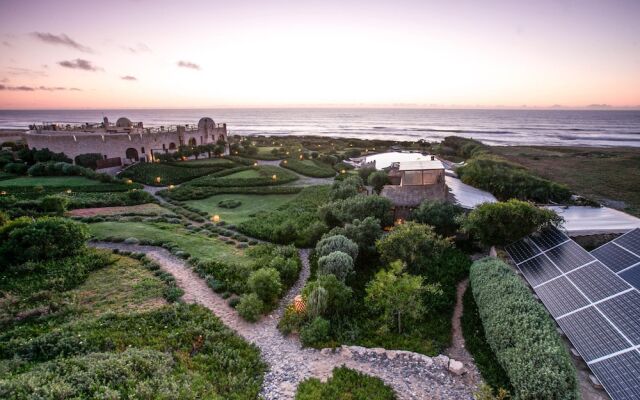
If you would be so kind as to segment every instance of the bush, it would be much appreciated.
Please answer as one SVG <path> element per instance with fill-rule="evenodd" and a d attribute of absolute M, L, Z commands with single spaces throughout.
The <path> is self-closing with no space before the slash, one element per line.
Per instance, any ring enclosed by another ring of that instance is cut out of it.
<path fill-rule="evenodd" d="M 84 154 L 81 154 L 75 157 L 75 164 L 87 168 L 93 169 L 93 170 L 97 169 L 97 161 L 103 160 L 102 154 L 98 153 L 88 153 Z"/>
<path fill-rule="evenodd" d="M 10 263 L 19 263 L 27 261 L 35 261 L 60 258 L 73 255 L 85 248 L 85 243 L 89 236 L 85 226 L 77 222 L 57 217 L 45 217 L 22 225 L 17 225 L 7 228 L 8 224 L 3 227 L 2 235 L 7 237 L 0 246 L 0 258 Z"/>
<path fill-rule="evenodd" d="M 460 226 L 458 218 L 465 211 L 459 206 L 448 201 L 424 200 L 417 209 L 413 210 L 410 219 L 416 222 L 433 226 L 437 233 L 444 236 L 450 236 L 456 233 Z"/>
<path fill-rule="evenodd" d="M 312 292 L 316 290 L 320 287 L 327 291 L 326 306 L 323 315 L 328 317 L 332 317 L 338 315 L 346 313 L 350 308 L 353 293 L 352 289 L 347 286 L 334 275 L 321 275 L 314 281 L 309 282 L 305 285 L 302 294 L 308 303 Z"/>
<path fill-rule="evenodd" d="M 472 235 L 486 246 L 497 245 L 503 245 L 521 238 L 548 224 L 557 224 L 563 220 L 552 210 L 539 208 L 530 203 L 513 199 L 506 202 L 486 203 L 482 204 L 472 211 L 463 221 L 463 230 Z"/>
<path fill-rule="evenodd" d="M 302 328 L 300 332 L 300 340 L 303 345 L 308 347 L 320 344 L 327 341 L 329 337 L 329 332 L 330 326 L 329 321 L 321 317 L 316 317 L 313 321 Z"/>
<path fill-rule="evenodd" d="M 264 308 L 264 303 L 258 297 L 255 293 L 241 295 L 240 299 L 235 308 L 239 315 L 246 320 L 252 322 L 256 322 L 259 318 Z"/>
<path fill-rule="evenodd" d="M 8 173 L 19 175 L 22 175 L 26 173 L 28 169 L 27 165 L 23 163 L 15 163 L 11 162 L 6 164 L 5 163 L 3 170 Z"/>
<path fill-rule="evenodd" d="M 70 201 L 68 197 L 59 196 L 55 195 L 50 195 L 42 198 L 41 202 L 41 206 L 44 211 L 54 213 L 58 215 L 62 215 L 67 209 L 67 207 Z"/>
<path fill-rule="evenodd" d="M 364 182 L 368 182 L 368 180 L 369 176 L 377 171 L 378 170 L 374 167 L 365 167 L 357 170 L 359 176 Z"/>
<path fill-rule="evenodd" d="M 544 307 L 535 300 L 525 285 L 505 263 L 495 258 L 486 258 L 473 263 L 470 272 L 470 283 L 486 335 L 487 340 L 507 374 L 514 389 L 514 396 L 519 399 L 540 399 L 544 398 L 565 399 L 578 399 L 578 393 L 576 372 L 569 355 Z"/>
<path fill-rule="evenodd" d="M 222 208 L 226 208 L 231 209 L 239 207 L 242 203 L 241 201 L 233 199 L 228 199 L 226 200 L 222 200 L 218 202 L 218 206 Z"/>
<path fill-rule="evenodd" d="M 372 186 L 375 191 L 379 194 L 384 186 L 389 183 L 389 179 L 388 174 L 384 171 L 378 171 L 373 173 L 369 176 L 367 181 L 370 186 Z"/>
<path fill-rule="evenodd" d="M 347 254 L 341 251 L 336 251 L 321 257 L 318 260 L 318 275 L 327 275 L 332 274 L 342 281 L 344 281 L 353 273 L 354 267 L 353 259 Z"/>
<path fill-rule="evenodd" d="M 405 263 L 408 271 L 414 274 L 429 275 L 429 269 L 437 263 L 445 250 L 451 248 L 451 243 L 447 240 L 436 234 L 432 227 L 427 225 L 418 224 L 414 222 L 408 222 L 394 228 L 392 232 L 378 241 L 376 245 L 381 258 L 384 262 L 389 263 L 399 260 Z"/>
<path fill-rule="evenodd" d="M 335 181 L 332 185 L 331 192 L 331 200 L 340 200 L 345 199 L 356 196 L 364 187 L 364 183 L 362 179 L 358 176 L 350 176 L 340 180 Z"/>
<path fill-rule="evenodd" d="M 391 224 L 393 219 L 392 212 L 392 204 L 389 199 L 375 195 L 359 195 L 345 199 L 332 202 L 320 207 L 319 212 L 320 218 L 329 226 L 336 226 L 351 222 L 355 219 L 364 219 L 370 216 L 380 220 L 383 226 L 387 226 Z"/>
<path fill-rule="evenodd" d="M 331 236 L 326 236 L 316 244 L 316 254 L 320 257 L 328 255 L 336 251 L 340 251 L 347 254 L 354 260 L 357 258 L 358 252 L 358 245 L 346 237 L 342 235 L 335 235 Z"/>
<path fill-rule="evenodd" d="M 282 290 L 282 285 L 280 281 L 280 274 L 275 268 L 262 268 L 252 272 L 247 281 L 249 289 L 256 294 L 261 301 L 268 305 L 276 303 Z"/>
<path fill-rule="evenodd" d="M 395 400 L 396 396 L 392 388 L 385 385 L 381 379 L 364 374 L 344 367 L 333 369 L 333 375 L 324 383 L 315 378 L 310 378 L 303 381 L 299 384 L 295 399 L 298 400 L 321 400 L 325 399 L 338 400 Z"/>
<path fill-rule="evenodd" d="M 357 244 L 360 252 L 363 252 L 369 254 L 375 252 L 375 242 L 381 237 L 383 232 L 379 220 L 373 217 L 368 217 L 363 220 L 355 219 L 350 223 L 346 223 L 344 227 L 335 227 L 328 233 L 324 237 L 335 235 L 342 235 L 348 238 Z"/>

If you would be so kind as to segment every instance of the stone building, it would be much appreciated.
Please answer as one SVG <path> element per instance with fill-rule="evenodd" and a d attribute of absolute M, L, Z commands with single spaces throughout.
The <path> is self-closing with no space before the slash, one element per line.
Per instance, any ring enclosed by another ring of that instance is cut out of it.
<path fill-rule="evenodd" d="M 173 152 L 181 146 L 193 146 L 207 144 L 214 144 L 220 140 L 227 141 L 227 131 L 226 124 L 217 124 L 210 118 L 206 117 L 200 119 L 197 125 L 186 125 L 152 128 L 144 128 L 142 122 L 133 123 L 127 118 L 119 118 L 114 125 L 105 117 L 103 122 L 98 124 L 70 125 L 53 124 L 33 125 L 24 137 L 29 147 L 38 149 L 47 148 L 54 152 L 63 152 L 72 159 L 81 154 L 92 153 L 101 153 L 105 160 L 110 160 L 112 165 L 118 165 L 130 163 L 137 161 L 152 161 L 155 154 Z"/>
<path fill-rule="evenodd" d="M 416 208 L 426 199 L 443 201 L 447 199 L 448 190 L 445 181 L 445 168 L 442 162 L 432 155 L 429 160 L 400 162 L 392 165 L 389 174 L 391 184 L 383 187 L 381 195 L 391 200 L 393 204 L 394 218 L 397 222 L 401 222 L 410 216 L 412 210 Z"/>

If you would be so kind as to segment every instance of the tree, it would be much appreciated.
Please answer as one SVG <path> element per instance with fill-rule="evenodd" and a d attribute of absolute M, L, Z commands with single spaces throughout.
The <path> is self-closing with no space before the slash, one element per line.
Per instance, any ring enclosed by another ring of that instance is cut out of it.
<path fill-rule="evenodd" d="M 412 326 L 423 317 L 425 310 L 422 299 L 425 292 L 435 296 L 442 293 L 438 285 L 423 285 L 423 278 L 419 276 L 414 276 L 403 271 L 403 265 L 401 261 L 392 262 L 389 269 L 379 271 L 367 286 L 366 291 L 365 303 L 372 311 L 382 313 L 386 326 L 389 331 L 396 329 L 400 335 L 405 329 Z"/>
<path fill-rule="evenodd" d="M 330 196 L 332 200 L 336 200 L 345 199 L 356 196 L 361 189 L 364 188 L 364 183 L 362 179 L 358 176 L 350 176 L 342 180 L 338 180 L 333 183 Z"/>
<path fill-rule="evenodd" d="M 323 288 L 326 292 L 326 307 L 324 307 L 323 315 L 329 317 L 344 313 L 344 312 L 350 308 L 353 291 L 345 283 L 340 280 L 333 274 L 327 275 L 319 275 L 315 281 L 308 282 L 301 293 L 308 303 L 312 292 L 318 288 Z"/>
<path fill-rule="evenodd" d="M 358 252 L 358 245 L 346 237 L 342 235 L 335 235 L 326 237 L 319 241 L 316 246 L 316 254 L 320 257 L 328 255 L 336 251 L 340 251 L 347 254 L 354 260 L 357 258 Z"/>
<path fill-rule="evenodd" d="M 50 212 L 54 213 L 58 215 L 62 215 L 66 210 L 70 200 L 66 197 L 54 195 L 50 195 L 42 198 L 41 203 L 42 209 L 46 212 Z"/>
<path fill-rule="evenodd" d="M 421 203 L 419 207 L 412 212 L 410 219 L 419 223 L 432 225 L 437 233 L 446 236 L 454 235 L 459 228 L 460 224 L 457 217 L 463 213 L 462 207 L 446 201 L 430 200 L 426 200 Z"/>
<path fill-rule="evenodd" d="M 84 153 L 86 154 L 81 154 L 75 157 L 75 164 L 86 168 L 90 168 L 94 170 L 97 169 L 97 161 L 102 160 L 103 158 L 102 153 Z"/>
<path fill-rule="evenodd" d="M 319 208 L 319 214 L 328 226 L 336 226 L 336 222 L 340 224 L 350 223 L 355 219 L 364 219 L 371 216 L 381 221 L 382 225 L 386 226 L 392 224 L 392 204 L 389 199 L 376 195 L 359 195 L 342 200 L 335 201 L 327 204 Z"/>
<path fill-rule="evenodd" d="M 368 176 L 368 184 L 373 187 L 375 191 L 379 194 L 384 186 L 389 183 L 389 179 L 388 174 L 384 171 L 377 171 Z"/>
<path fill-rule="evenodd" d="M 277 270 L 273 268 L 262 268 L 252 272 L 248 279 L 248 286 L 252 292 L 256 293 L 259 299 L 263 301 L 266 304 L 274 304 L 277 300 L 282 290 L 282 285 L 280 281 L 280 276 Z"/>
<path fill-rule="evenodd" d="M 563 220 L 553 211 L 536 207 L 534 204 L 514 199 L 505 202 L 484 203 L 471 212 L 464 220 L 462 226 L 463 230 L 472 235 L 486 246 L 497 245 L 503 245 L 521 238 L 548 224 L 558 225 Z"/>
<path fill-rule="evenodd" d="M 375 242 L 381 237 L 383 232 L 379 220 L 373 217 L 368 217 L 362 220 L 354 219 L 352 223 L 348 223 L 343 227 L 335 227 L 327 234 L 324 236 L 342 235 L 355 242 L 358 246 L 360 252 L 370 254 L 375 252 Z"/>
<path fill-rule="evenodd" d="M 353 259 L 347 254 L 341 251 L 336 251 L 321 257 L 318 260 L 318 275 L 325 275 L 332 274 L 342 281 L 345 281 L 347 277 L 353 273 L 354 267 Z"/>
<path fill-rule="evenodd" d="M 242 295 L 236 309 L 240 316 L 246 320 L 252 322 L 254 322 L 258 320 L 264 308 L 264 304 L 262 300 L 254 293 L 250 293 Z"/>
<path fill-rule="evenodd" d="M 445 250 L 451 247 L 451 243 L 446 239 L 436 234 L 433 227 L 412 222 L 408 222 L 398 226 L 390 233 L 375 243 L 382 260 L 388 263 L 392 262 L 396 260 L 400 260 L 406 264 L 408 271 L 414 274 L 424 274 L 428 272 L 429 266 L 435 264 L 441 256 Z"/>

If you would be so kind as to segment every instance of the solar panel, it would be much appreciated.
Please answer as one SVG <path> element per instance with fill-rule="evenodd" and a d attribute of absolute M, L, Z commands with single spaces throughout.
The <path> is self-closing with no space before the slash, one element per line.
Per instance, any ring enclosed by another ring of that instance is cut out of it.
<path fill-rule="evenodd" d="M 519 265 L 517 265 L 530 283 L 534 287 L 558 276 L 561 275 L 560 271 L 553 265 L 545 255 L 540 255 Z"/>
<path fill-rule="evenodd" d="M 640 352 L 636 351 L 631 351 L 591 364 L 590 367 L 600 380 L 613 399 L 620 400 L 640 399 Z"/>
<path fill-rule="evenodd" d="M 615 272 L 618 272 L 630 266 L 640 262 L 640 258 L 635 256 L 629 252 L 625 250 L 613 243 L 608 243 L 591 252 L 592 255 L 594 256 L 604 264 Z"/>
<path fill-rule="evenodd" d="M 597 261 L 593 263 L 569 273 L 567 276 L 593 303 L 625 290 L 629 289 L 630 286 L 624 282 L 609 269 Z"/>
<path fill-rule="evenodd" d="M 554 227 L 548 227 L 536 233 L 530 235 L 531 240 L 543 251 L 547 250 L 564 242 L 570 239 L 566 235 Z"/>
<path fill-rule="evenodd" d="M 618 327 L 627 338 L 635 345 L 640 345 L 640 292 L 633 290 L 610 299 L 599 304 L 597 306 L 602 312 L 614 325 Z"/>
<path fill-rule="evenodd" d="M 595 260 L 595 258 L 576 243 L 571 240 L 548 251 L 546 254 L 556 265 L 559 268 L 565 273 L 590 262 Z"/>
<path fill-rule="evenodd" d="M 621 272 L 619 276 L 625 280 L 637 289 L 640 290 L 640 265 L 633 267 L 623 272 Z"/>
<path fill-rule="evenodd" d="M 640 255 L 640 228 L 637 228 L 621 236 L 614 240 L 618 245 L 624 247 L 637 255 Z"/>
<path fill-rule="evenodd" d="M 558 317 L 582 307 L 588 306 L 590 303 L 571 283 L 567 278 L 561 277 L 536 288 L 536 292 L 549 311 L 554 317 Z"/>
<path fill-rule="evenodd" d="M 528 239 L 525 238 L 505 247 L 515 263 L 520 263 L 540 253 L 537 247 L 529 243 Z"/>
<path fill-rule="evenodd" d="M 630 347 L 630 345 L 600 313 L 595 307 L 590 307 L 556 320 L 569 339 L 587 362 Z"/>

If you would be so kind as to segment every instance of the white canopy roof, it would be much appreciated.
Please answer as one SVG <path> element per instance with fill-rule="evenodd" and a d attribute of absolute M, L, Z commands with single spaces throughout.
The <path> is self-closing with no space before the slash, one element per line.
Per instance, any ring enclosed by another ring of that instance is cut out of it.
<path fill-rule="evenodd" d="M 445 168 L 442 162 L 437 159 L 432 160 L 408 161 L 401 161 L 399 164 L 399 171 L 422 170 L 430 170 L 443 169 Z"/>

